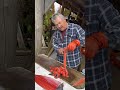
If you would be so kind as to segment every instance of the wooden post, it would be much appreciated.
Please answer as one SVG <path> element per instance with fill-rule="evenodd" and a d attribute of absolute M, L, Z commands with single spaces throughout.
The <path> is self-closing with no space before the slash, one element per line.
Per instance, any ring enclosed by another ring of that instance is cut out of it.
<path fill-rule="evenodd" d="M 23 37 L 22 33 L 19 22 L 18 23 L 17 36 L 17 40 L 19 48 L 25 50 L 26 49 Z"/>
<path fill-rule="evenodd" d="M 1 40 L 0 45 L 0 70 L 1 70 L 8 67 L 12 67 L 14 65 L 16 52 L 16 39 L 17 23 L 17 0 L 0 0 L 0 42 Z"/>
<path fill-rule="evenodd" d="M 43 24 L 43 20 L 44 6 L 44 0 L 35 0 L 35 53 L 36 57 L 41 51 L 42 47 L 42 36 Z"/>

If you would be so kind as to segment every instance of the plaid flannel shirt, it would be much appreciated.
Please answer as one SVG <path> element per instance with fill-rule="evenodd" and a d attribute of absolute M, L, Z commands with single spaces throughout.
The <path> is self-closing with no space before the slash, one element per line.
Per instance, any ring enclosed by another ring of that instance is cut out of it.
<path fill-rule="evenodd" d="M 106 0 L 85 0 L 85 12 L 84 17 L 85 17 L 87 21 L 87 25 L 85 29 L 86 31 L 86 36 L 92 34 L 92 33 L 101 31 L 105 33 L 105 34 L 108 38 L 109 42 L 109 47 L 113 49 L 114 49 L 117 44 L 120 43 L 120 16 L 119 14 L 112 5 L 111 3 Z M 108 49 L 106 48 L 102 49 L 98 52 L 98 53 L 93 59 L 93 60 L 86 61 L 86 67 L 85 65 L 86 75 L 86 85 L 85 90 L 108 90 L 109 87 L 110 89 L 111 81 L 111 70 L 110 63 L 108 55 Z"/>
<path fill-rule="evenodd" d="M 57 52 L 57 55 L 58 59 L 57 57 L 58 61 L 59 61 L 63 63 L 63 55 L 61 55 L 58 53 L 58 49 L 60 48 L 64 48 L 71 42 L 76 39 L 80 40 L 81 46 L 84 45 L 85 41 L 85 32 L 79 25 L 71 23 L 68 23 L 68 27 L 64 36 L 62 40 L 62 35 L 60 30 L 57 30 L 53 35 L 53 47 L 56 52 Z M 73 52 L 69 51 L 67 53 L 67 66 L 72 68 L 77 67 L 80 63 L 81 58 L 80 51 L 80 47 L 77 47 Z"/>

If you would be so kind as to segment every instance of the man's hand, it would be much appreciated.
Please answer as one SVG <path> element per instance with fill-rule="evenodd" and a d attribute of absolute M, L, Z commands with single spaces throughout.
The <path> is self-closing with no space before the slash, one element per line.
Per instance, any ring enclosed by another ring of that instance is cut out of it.
<path fill-rule="evenodd" d="M 74 51 L 78 45 L 79 47 L 80 45 L 80 41 L 76 39 L 77 40 L 74 40 L 68 44 L 67 49 L 70 51 Z"/>
<path fill-rule="evenodd" d="M 98 33 L 93 33 L 91 36 L 87 37 L 86 36 L 85 42 L 86 40 L 85 45 L 85 55 L 86 59 L 90 59 L 94 58 L 97 53 L 99 49 L 106 48 L 108 47 L 108 40 L 106 36 L 105 37 L 104 33 L 100 32 L 96 32 Z"/>
<path fill-rule="evenodd" d="M 99 49 L 99 47 L 96 41 L 93 37 L 88 37 L 87 39 L 86 37 L 85 48 L 85 58 L 87 59 L 91 59 L 95 56 Z"/>
<path fill-rule="evenodd" d="M 62 48 L 58 49 L 58 53 L 62 55 L 63 53 L 64 55 L 64 50 L 65 49 Z"/>

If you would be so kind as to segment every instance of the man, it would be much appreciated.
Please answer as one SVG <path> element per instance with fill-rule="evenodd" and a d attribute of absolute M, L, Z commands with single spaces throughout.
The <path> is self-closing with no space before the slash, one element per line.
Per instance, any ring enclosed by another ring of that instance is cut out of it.
<path fill-rule="evenodd" d="M 119 14 L 112 5 L 111 3 L 106 0 L 85 0 L 85 12 L 84 16 L 87 21 L 87 23 L 86 28 L 84 28 L 86 32 L 86 40 L 85 45 L 86 51 L 85 56 L 86 54 L 86 60 L 85 65 L 86 65 L 85 69 L 86 73 L 86 85 L 85 89 L 88 90 L 109 90 L 111 85 L 111 70 L 110 65 L 108 48 L 110 48 L 114 49 L 120 42 L 120 16 Z"/>
<path fill-rule="evenodd" d="M 68 46 L 68 47 L 72 47 L 73 51 L 69 51 L 68 49 L 67 56 L 67 66 L 77 70 L 80 63 L 81 58 L 80 53 L 80 47 L 75 47 L 77 48 L 73 49 L 74 47 L 68 44 L 75 41 L 73 40 L 78 40 L 80 41 L 80 45 L 83 46 L 85 43 L 85 32 L 79 25 L 71 23 L 67 23 L 66 19 L 65 18 L 62 14 L 58 13 L 57 13 L 55 14 L 54 14 L 52 18 L 52 22 L 54 23 L 58 30 L 53 34 L 53 47 L 54 49 L 57 53 L 58 61 L 62 62 L 63 63 L 64 56 L 63 58 L 64 50 L 64 48 Z"/>

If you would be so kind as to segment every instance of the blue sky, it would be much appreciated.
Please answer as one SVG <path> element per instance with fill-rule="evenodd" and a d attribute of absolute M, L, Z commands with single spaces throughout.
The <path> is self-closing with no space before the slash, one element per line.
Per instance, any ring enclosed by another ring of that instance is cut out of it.
<path fill-rule="evenodd" d="M 54 5 L 55 9 L 55 13 L 59 10 L 60 6 L 61 5 L 55 2 Z"/>

